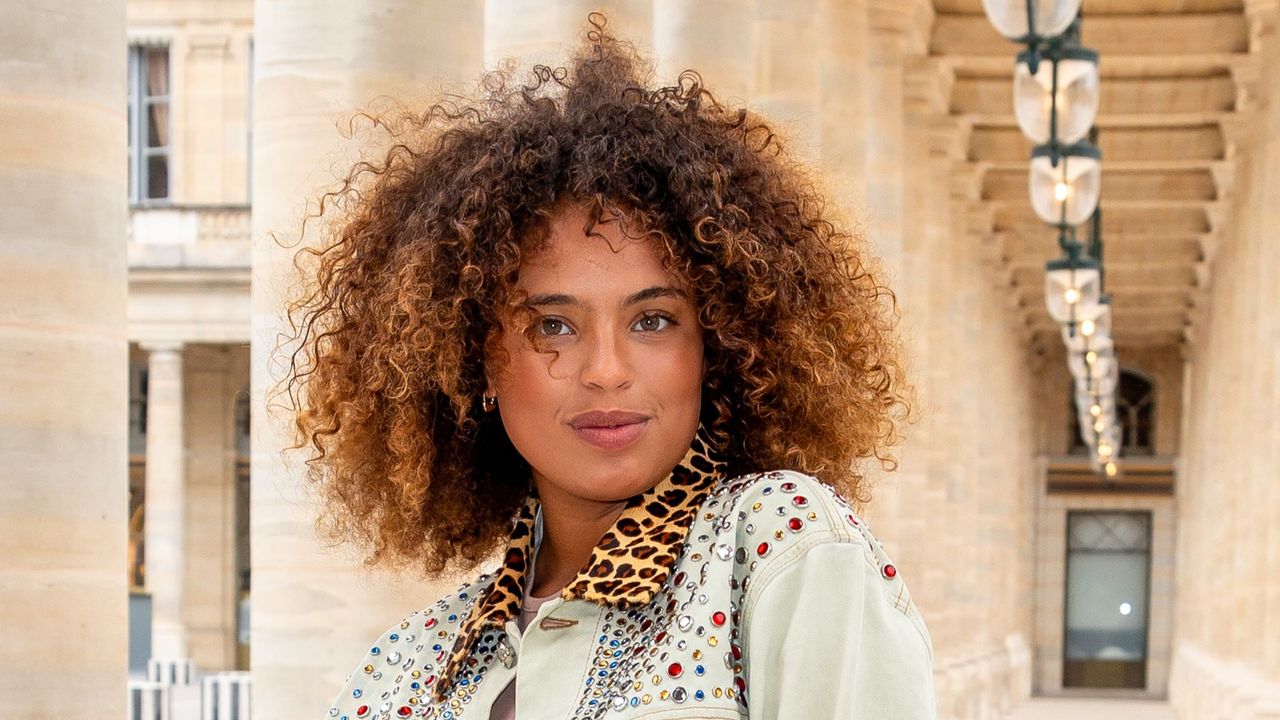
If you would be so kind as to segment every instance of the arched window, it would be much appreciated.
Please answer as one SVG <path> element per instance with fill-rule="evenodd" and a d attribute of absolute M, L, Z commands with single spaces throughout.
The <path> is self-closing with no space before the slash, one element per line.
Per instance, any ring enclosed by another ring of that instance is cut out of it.
<path fill-rule="evenodd" d="M 1155 387 L 1153 382 L 1141 372 L 1121 368 L 1116 395 L 1116 413 L 1123 430 L 1122 456 L 1153 455 L 1154 420 L 1155 414 Z M 1070 453 L 1075 454 L 1086 454 L 1087 448 L 1079 434 L 1077 409 L 1074 402 L 1070 400 L 1073 391 L 1069 391 L 1067 396 L 1070 409 Z"/>

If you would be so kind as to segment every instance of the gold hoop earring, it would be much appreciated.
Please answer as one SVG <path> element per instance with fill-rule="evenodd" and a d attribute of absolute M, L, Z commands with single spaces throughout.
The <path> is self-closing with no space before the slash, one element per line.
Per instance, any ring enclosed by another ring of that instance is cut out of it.
<path fill-rule="evenodd" d="M 482 395 L 482 407 L 484 412 L 491 412 L 497 408 L 498 401 L 496 396 Z"/>

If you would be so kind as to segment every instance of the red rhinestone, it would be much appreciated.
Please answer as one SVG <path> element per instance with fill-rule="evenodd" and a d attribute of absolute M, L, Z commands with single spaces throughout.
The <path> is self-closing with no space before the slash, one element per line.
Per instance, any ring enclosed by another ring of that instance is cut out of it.
<path fill-rule="evenodd" d="M 739 693 L 745 692 L 746 686 L 746 682 L 744 678 L 740 676 L 736 676 L 734 681 Z"/>
<path fill-rule="evenodd" d="M 675 663 L 671 663 L 667 669 L 668 673 L 672 678 L 676 678 L 682 676 L 682 665 L 677 662 Z"/>
<path fill-rule="evenodd" d="M 740 647 L 736 644 L 732 644 L 731 649 L 734 660 L 741 660 L 742 656 L 742 652 Z"/>
<path fill-rule="evenodd" d="M 713 623 L 717 626 L 721 626 L 725 624 L 726 618 L 725 614 L 721 611 L 717 611 L 713 613 L 711 618 Z"/>
<path fill-rule="evenodd" d="M 427 620 L 424 625 L 425 629 L 429 629 L 433 627 L 437 624 L 437 619 L 433 617 Z"/>
<path fill-rule="evenodd" d="M 884 575 L 889 578 L 892 578 L 896 576 L 896 568 L 892 564 L 888 564 L 884 566 L 883 571 Z"/>
<path fill-rule="evenodd" d="M 674 583 L 678 586 L 683 584 L 686 577 L 685 573 L 682 571 L 677 573 L 674 579 Z"/>
<path fill-rule="evenodd" d="M 667 634 L 665 630 L 658 632 L 655 638 L 655 643 L 661 643 L 665 638 Z"/>
<path fill-rule="evenodd" d="M 648 630 L 652 627 L 653 621 L 649 619 L 645 619 L 641 624 L 640 628 L 643 633 Z"/>
<path fill-rule="evenodd" d="M 757 554 L 762 557 L 768 553 L 769 549 L 769 544 L 766 542 L 761 542 L 757 548 Z"/>
<path fill-rule="evenodd" d="M 356 713 L 356 717 L 362 718 L 369 714 L 369 707 L 366 705 L 362 705 L 357 708 Z"/>
<path fill-rule="evenodd" d="M 808 503 L 807 499 L 803 496 L 797 496 L 793 499 L 793 503 L 798 507 L 805 507 Z"/>
<path fill-rule="evenodd" d="M 793 492 L 796 488 L 796 484 L 791 482 L 786 482 L 781 485 L 782 491 L 787 492 Z"/>
<path fill-rule="evenodd" d="M 798 518 L 791 518 L 788 522 L 788 526 L 790 530 L 794 531 L 798 531 L 802 529 L 803 525 L 803 521 Z"/>
<path fill-rule="evenodd" d="M 413 712 L 409 706 L 401 706 L 397 712 L 399 716 L 403 717 L 407 717 Z"/>
<path fill-rule="evenodd" d="M 434 683 L 436 679 L 436 675 L 432 674 L 423 682 L 424 686 L 428 686 Z"/>
<path fill-rule="evenodd" d="M 854 525 L 856 526 L 859 524 L 857 519 L 851 514 L 847 516 L 849 521 Z"/>

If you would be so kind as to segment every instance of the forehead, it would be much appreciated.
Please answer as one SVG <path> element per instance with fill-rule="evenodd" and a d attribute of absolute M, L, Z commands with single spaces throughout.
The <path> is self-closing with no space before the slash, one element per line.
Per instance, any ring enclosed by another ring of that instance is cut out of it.
<path fill-rule="evenodd" d="M 606 217 L 592 227 L 590 237 L 585 232 L 589 217 L 584 209 L 572 207 L 557 212 L 548 222 L 545 234 L 522 260 L 518 285 L 528 291 L 557 291 L 586 296 L 625 295 L 653 285 L 684 286 L 677 274 L 664 268 L 667 250 L 655 236 L 634 237 L 639 234 L 633 227 L 625 235 L 619 222 Z"/>

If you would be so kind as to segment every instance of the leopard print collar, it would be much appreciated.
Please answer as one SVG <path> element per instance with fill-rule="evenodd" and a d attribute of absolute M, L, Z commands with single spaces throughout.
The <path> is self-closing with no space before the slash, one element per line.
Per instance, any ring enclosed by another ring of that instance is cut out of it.
<path fill-rule="evenodd" d="M 615 524 L 601 537 L 584 569 L 559 593 L 563 600 L 586 600 L 613 607 L 637 607 L 647 605 L 662 588 L 682 551 L 686 535 L 707 492 L 724 476 L 725 463 L 714 454 L 709 432 L 700 424 L 689 449 L 671 473 L 653 488 L 630 499 Z M 502 565 L 459 629 L 457 640 L 432 692 L 438 701 L 446 695 L 451 682 L 472 654 L 477 640 L 490 628 L 501 628 L 519 615 L 540 503 L 535 493 L 517 512 Z"/>

